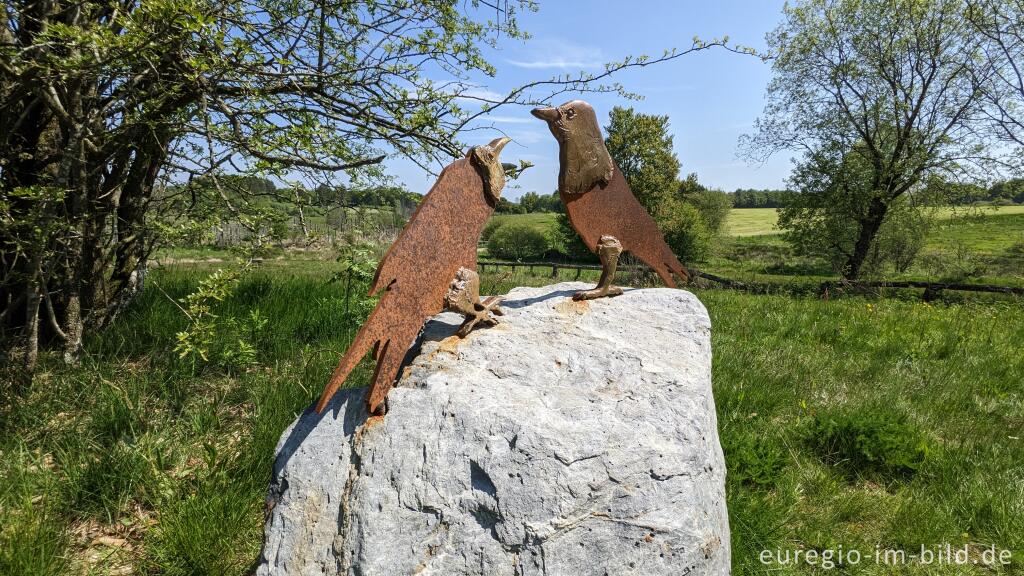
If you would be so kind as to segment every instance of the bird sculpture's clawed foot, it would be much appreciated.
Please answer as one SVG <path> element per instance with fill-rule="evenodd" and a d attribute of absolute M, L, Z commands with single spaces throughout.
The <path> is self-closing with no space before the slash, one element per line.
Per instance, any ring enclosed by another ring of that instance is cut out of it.
<path fill-rule="evenodd" d="M 602 274 L 597 285 L 594 289 L 578 292 L 573 295 L 573 300 L 587 300 L 605 297 L 617 296 L 623 294 L 623 289 L 612 284 L 616 272 L 618 259 L 622 251 L 622 245 L 615 237 L 606 235 L 601 237 L 597 247 L 598 255 L 602 263 Z"/>
<path fill-rule="evenodd" d="M 574 301 L 597 299 L 597 298 L 617 296 L 623 294 L 623 289 L 618 286 L 610 285 L 608 286 L 599 286 L 590 290 L 581 291 L 574 293 L 573 298 Z"/>
<path fill-rule="evenodd" d="M 478 325 L 491 326 L 498 324 L 497 316 L 504 315 L 499 306 L 502 299 L 498 297 L 490 297 L 481 302 L 479 295 L 479 277 L 476 272 L 461 267 L 450 285 L 449 289 L 445 296 L 445 309 L 464 315 L 465 320 L 456 333 L 457 337 L 464 338 Z"/>

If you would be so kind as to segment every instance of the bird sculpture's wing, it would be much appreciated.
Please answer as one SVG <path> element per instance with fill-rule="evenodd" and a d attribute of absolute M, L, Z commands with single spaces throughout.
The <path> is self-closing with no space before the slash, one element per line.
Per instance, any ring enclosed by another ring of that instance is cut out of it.
<path fill-rule="evenodd" d="M 688 277 L 686 269 L 666 243 L 663 235 L 654 220 L 633 194 L 621 171 L 615 166 L 611 178 L 606 185 L 598 185 L 583 194 L 561 194 L 571 223 L 589 249 L 595 252 L 602 235 L 611 235 L 619 240 L 624 250 L 631 253 L 656 271 L 667 286 L 676 287 L 672 272 L 685 282 Z"/>
<path fill-rule="evenodd" d="M 430 192 L 426 195 L 408 223 L 381 261 L 370 289 L 370 295 L 380 292 L 380 300 L 338 364 L 316 407 L 321 413 L 333 395 L 363 357 L 372 349 L 376 364 L 367 401 L 370 413 L 375 413 L 395 381 L 406 353 L 414 343 L 425 321 L 442 310 L 445 292 L 460 267 L 475 269 L 478 237 L 494 206 L 484 193 L 485 182 L 468 156 L 446 167 Z"/>

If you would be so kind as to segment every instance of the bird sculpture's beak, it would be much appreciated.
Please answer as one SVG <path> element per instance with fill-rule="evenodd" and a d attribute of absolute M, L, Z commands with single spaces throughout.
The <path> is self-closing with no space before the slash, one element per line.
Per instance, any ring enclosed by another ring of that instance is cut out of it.
<path fill-rule="evenodd" d="M 499 159 L 500 152 L 511 139 L 507 137 L 501 137 L 491 141 L 488 145 L 475 147 L 471 151 L 470 156 L 472 161 L 483 181 L 485 193 L 495 202 L 500 198 L 501 192 L 505 184 L 505 170 Z"/>
<path fill-rule="evenodd" d="M 491 150 L 491 152 L 495 161 L 499 158 L 501 152 L 507 143 L 511 141 L 511 138 L 507 137 L 501 137 L 493 140 L 487 145 Z"/>
<path fill-rule="evenodd" d="M 559 112 L 557 108 L 551 107 L 539 107 L 533 109 L 531 112 L 532 115 L 549 123 L 556 121 L 559 117 Z"/>

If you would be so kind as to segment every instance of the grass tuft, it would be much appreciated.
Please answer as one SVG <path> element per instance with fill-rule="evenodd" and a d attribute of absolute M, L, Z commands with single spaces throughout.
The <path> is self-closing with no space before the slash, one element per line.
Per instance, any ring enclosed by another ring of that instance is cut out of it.
<path fill-rule="evenodd" d="M 929 450 L 927 439 L 918 427 L 908 420 L 906 415 L 878 406 L 854 409 L 842 408 L 816 414 L 809 421 L 803 434 L 805 440 L 825 464 L 839 468 L 851 477 L 867 476 L 889 478 L 899 478 L 912 475 L 925 463 Z"/>

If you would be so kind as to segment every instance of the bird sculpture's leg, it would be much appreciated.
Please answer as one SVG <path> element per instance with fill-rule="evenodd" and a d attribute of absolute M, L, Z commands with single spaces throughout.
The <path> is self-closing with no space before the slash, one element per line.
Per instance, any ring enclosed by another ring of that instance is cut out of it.
<path fill-rule="evenodd" d="M 456 333 L 457 337 L 464 338 L 479 324 L 490 326 L 496 325 L 499 321 L 492 314 L 496 316 L 504 315 L 498 306 L 501 301 L 501 297 L 490 297 L 482 302 L 477 302 L 474 306 L 473 310 L 468 314 L 465 321 Z"/>
<path fill-rule="evenodd" d="M 492 326 L 499 322 L 492 315 L 504 315 L 498 306 L 501 301 L 501 297 L 490 297 L 481 302 L 479 295 L 479 276 L 476 272 L 460 267 L 445 296 L 445 308 L 463 315 L 466 319 L 455 335 L 461 338 L 466 337 L 477 324 Z"/>
<path fill-rule="evenodd" d="M 617 262 L 622 250 L 622 245 L 615 237 L 606 235 L 601 237 L 598 247 L 598 255 L 602 263 L 602 273 L 597 286 L 591 290 L 576 292 L 573 297 L 574 300 L 586 300 L 604 297 L 621 295 L 623 291 L 621 287 L 612 285 L 617 267 Z"/>

